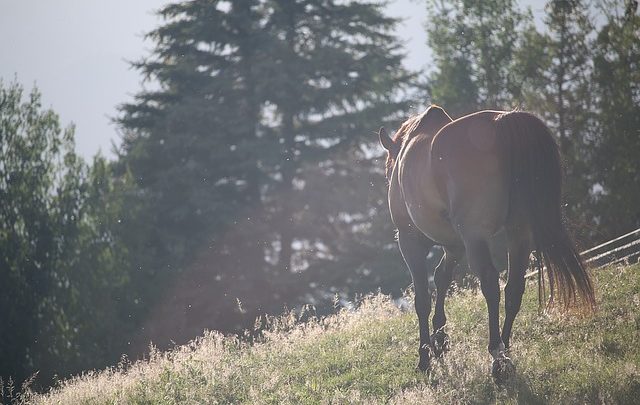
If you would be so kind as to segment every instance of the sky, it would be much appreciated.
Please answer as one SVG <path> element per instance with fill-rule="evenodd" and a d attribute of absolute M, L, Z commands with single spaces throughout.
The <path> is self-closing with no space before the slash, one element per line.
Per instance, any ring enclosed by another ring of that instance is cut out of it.
<path fill-rule="evenodd" d="M 142 37 L 162 21 L 153 13 L 168 0 L 0 0 L 0 79 L 6 84 L 15 78 L 28 89 L 36 85 L 42 94 L 43 105 L 54 109 L 59 115 L 64 126 L 74 123 L 76 127 L 76 150 L 88 160 L 98 151 L 112 158 L 112 144 L 119 144 L 119 134 L 112 120 L 117 114 L 117 106 L 132 99 L 132 95 L 141 89 L 141 75 L 128 64 L 149 54 L 153 44 Z M 404 18 L 396 34 L 406 43 L 408 54 L 404 64 L 413 71 L 423 69 L 429 64 L 429 56 L 423 24 L 427 17 L 424 2 L 417 0 L 391 0 L 388 7 L 389 16 Z M 543 0 L 530 0 L 521 2 L 531 6 L 537 16 L 542 10 Z"/>

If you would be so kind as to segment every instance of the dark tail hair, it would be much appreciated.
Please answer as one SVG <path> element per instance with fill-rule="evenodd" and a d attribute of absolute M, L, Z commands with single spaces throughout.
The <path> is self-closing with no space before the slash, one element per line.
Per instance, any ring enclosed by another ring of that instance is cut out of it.
<path fill-rule="evenodd" d="M 592 282 L 572 238 L 565 225 L 562 210 L 562 179 L 563 171 L 559 148 L 548 127 L 535 115 L 520 111 L 503 113 L 496 118 L 498 139 L 507 145 L 510 162 L 510 191 L 512 204 L 523 204 L 524 212 L 529 214 L 528 222 L 532 231 L 539 271 L 539 299 L 541 304 L 545 294 L 543 264 L 546 268 L 552 303 L 556 297 L 564 304 L 564 310 L 577 303 L 577 297 L 581 297 L 581 304 L 591 310 L 595 309 L 595 296 Z"/>

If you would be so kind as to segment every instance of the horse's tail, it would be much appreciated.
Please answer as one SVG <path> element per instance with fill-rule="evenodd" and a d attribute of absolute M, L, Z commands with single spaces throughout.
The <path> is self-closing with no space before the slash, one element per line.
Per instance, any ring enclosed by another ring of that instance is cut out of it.
<path fill-rule="evenodd" d="M 562 205 L 562 176 L 563 172 L 558 145 L 548 127 L 535 115 L 519 111 L 515 111 L 502 114 L 496 118 L 498 139 L 508 146 L 510 163 L 510 191 L 512 204 L 522 204 L 523 211 L 529 215 L 528 221 L 533 235 L 539 271 L 539 299 L 541 304 L 545 293 L 543 271 L 546 266 L 552 304 L 556 296 L 564 305 L 564 310 L 573 304 L 580 304 L 591 310 L 595 309 L 595 296 L 592 282 L 572 238 L 563 222 Z M 515 207 L 510 207 L 511 213 Z"/>

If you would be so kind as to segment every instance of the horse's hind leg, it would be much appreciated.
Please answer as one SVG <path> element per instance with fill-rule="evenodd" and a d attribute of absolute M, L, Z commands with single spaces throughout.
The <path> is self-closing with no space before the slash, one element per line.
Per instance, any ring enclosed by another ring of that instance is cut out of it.
<path fill-rule="evenodd" d="M 489 327 L 489 341 L 488 350 L 494 359 L 492 373 L 497 382 L 500 383 L 507 379 L 513 367 L 512 363 L 505 353 L 505 346 L 500 335 L 499 322 L 499 311 L 500 293 L 498 273 L 492 261 L 488 244 L 486 239 L 480 238 L 472 238 L 470 239 L 465 239 L 465 244 L 469 266 L 473 272 L 479 276 L 481 284 L 481 289 L 486 301 L 488 309 Z"/>
<path fill-rule="evenodd" d="M 449 350 L 449 339 L 444 330 L 446 323 L 446 315 L 444 310 L 444 306 L 446 295 L 452 280 L 453 271 L 459 260 L 462 248 L 449 248 L 445 247 L 443 256 L 435 271 L 435 282 L 437 290 L 435 309 L 433 320 L 433 326 L 434 332 L 431 338 L 431 343 L 435 357 L 440 357 L 442 353 Z"/>
<path fill-rule="evenodd" d="M 501 338 L 499 327 L 499 311 L 500 293 L 498 273 L 492 261 L 487 241 L 483 239 L 465 241 L 468 263 L 470 268 L 480 279 L 481 289 L 487 303 L 489 319 L 489 342 L 488 349 L 495 359 L 501 351 L 504 352 L 504 345 Z"/>
<path fill-rule="evenodd" d="M 505 290 L 505 320 L 502 332 L 502 339 L 505 345 L 506 349 L 509 349 L 511 332 L 514 321 L 520 309 L 522 301 L 522 297 L 525 290 L 525 273 L 528 266 L 531 244 L 528 231 L 521 229 L 510 229 L 508 232 L 508 248 L 509 260 L 508 281 Z"/>
<path fill-rule="evenodd" d="M 419 333 L 420 339 L 418 368 L 424 372 L 430 367 L 430 357 L 429 314 L 431 310 L 431 298 L 428 288 L 428 271 L 426 257 L 429 250 L 433 245 L 433 242 L 417 231 L 404 231 L 400 230 L 398 234 L 398 240 L 400 249 L 404 259 L 411 273 L 415 291 L 415 309 L 418 317 L 419 325 Z"/>

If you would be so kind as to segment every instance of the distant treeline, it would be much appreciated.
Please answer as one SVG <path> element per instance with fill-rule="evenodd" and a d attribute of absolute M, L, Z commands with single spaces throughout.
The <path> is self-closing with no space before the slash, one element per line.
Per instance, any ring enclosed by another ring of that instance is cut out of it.
<path fill-rule="evenodd" d="M 206 328 L 232 333 L 260 326 L 259 316 L 306 304 L 314 304 L 319 313 L 330 311 L 335 302 L 380 288 L 395 295 L 410 282 L 393 240 L 395 234 L 388 216 L 382 152 L 374 132 L 381 124 L 394 129 L 400 121 L 432 102 L 443 106 L 454 118 L 479 109 L 525 109 L 539 114 L 555 132 L 566 164 L 566 215 L 585 245 L 640 227 L 640 25 L 636 1 L 599 0 L 590 8 L 582 1 L 550 1 L 545 9 L 544 30 L 537 29 L 531 12 L 508 0 L 442 2 L 427 0 L 426 31 L 433 58 L 426 72 L 409 72 L 402 65 L 404 55 L 426 49 L 405 49 L 394 33 L 401 22 L 385 15 L 383 5 L 368 1 L 248 0 L 236 1 L 194 0 L 165 6 L 159 13 L 165 22 L 147 35 L 156 45 L 151 53 L 132 65 L 153 84 L 120 107 L 117 122 L 123 137 L 113 162 L 97 155 L 89 164 L 74 153 L 74 127 L 63 129 L 55 112 L 42 108 L 37 90 L 27 96 L 19 83 L 0 83 L 0 372 L 6 388 L 9 377 L 20 383 L 38 371 L 37 384 L 51 385 L 52 378 L 117 363 L 122 353 L 135 357 L 144 353 L 150 340 L 162 348 L 194 338 Z"/>

